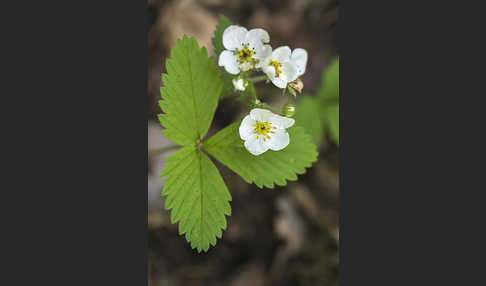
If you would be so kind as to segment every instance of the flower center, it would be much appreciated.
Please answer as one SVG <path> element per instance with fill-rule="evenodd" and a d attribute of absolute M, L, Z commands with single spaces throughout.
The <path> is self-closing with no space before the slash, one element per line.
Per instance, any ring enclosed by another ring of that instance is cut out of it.
<path fill-rule="evenodd" d="M 257 139 L 259 139 L 260 135 L 264 137 L 264 141 L 266 141 L 266 139 L 271 139 L 269 133 L 274 133 L 272 134 L 276 133 L 270 129 L 277 129 L 277 127 L 271 125 L 271 123 L 267 122 L 265 122 L 257 121 L 255 125 L 254 123 L 253 125 L 255 128 L 253 132 L 255 134 L 257 134 Z"/>
<path fill-rule="evenodd" d="M 254 50 L 249 48 L 248 45 L 249 44 L 244 44 L 242 49 L 236 50 L 235 54 L 237 55 L 239 63 L 245 63 L 251 60 L 254 54 Z"/>
<path fill-rule="evenodd" d="M 282 69 L 282 63 L 280 63 L 274 60 L 271 60 L 269 64 L 269 65 L 274 67 L 276 75 L 276 77 L 280 77 L 279 76 L 282 72 L 281 67 Z"/>

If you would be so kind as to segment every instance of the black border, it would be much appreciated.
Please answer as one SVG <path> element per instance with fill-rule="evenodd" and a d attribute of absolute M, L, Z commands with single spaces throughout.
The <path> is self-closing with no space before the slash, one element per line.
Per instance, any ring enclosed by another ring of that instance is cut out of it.
<path fill-rule="evenodd" d="M 14 197 L 15 201 L 4 199 L 3 257 L 8 263 L 3 279 L 13 278 L 18 284 L 29 278 L 36 282 L 65 285 L 147 285 L 147 54 L 148 10 L 146 1 L 97 1 L 55 4 L 40 3 L 3 10 L 15 17 L 8 25 L 2 42 L 9 49 L 5 65 L 8 74 L 1 83 L 10 90 L 4 93 L 2 108 L 13 113 L 5 118 L 5 150 L 2 194 Z M 367 1 L 340 1 L 338 40 L 340 59 L 340 285 L 415 285 L 419 284 L 438 285 L 440 279 L 451 281 L 458 278 L 461 268 L 455 266 L 467 262 L 467 258 L 454 259 L 449 256 L 450 248 L 468 244 L 463 241 L 446 242 L 452 232 L 462 231 L 459 218 L 443 217 L 436 210 L 441 206 L 449 206 L 459 195 L 446 197 L 444 193 L 461 174 L 450 175 L 451 180 L 439 180 L 445 168 L 468 165 L 445 162 L 441 156 L 431 156 L 435 151 L 466 150 L 458 146 L 444 147 L 459 129 L 437 130 L 447 124 L 437 119 L 437 111 L 458 111 L 458 100 L 446 107 L 443 99 L 449 95 L 457 99 L 460 79 L 457 74 L 468 69 L 450 67 L 449 58 L 470 52 L 448 51 L 453 31 L 459 31 L 459 4 L 445 12 L 446 7 L 427 7 L 425 2 Z M 441 131 L 447 135 L 433 142 L 431 137 Z M 432 45 L 440 36 L 445 37 L 440 45 Z M 440 271 L 429 273 L 432 267 L 443 266 Z M 461 188 L 453 185 L 455 194 L 461 193 Z M 455 15 L 446 19 L 436 19 L 442 15 Z M 441 236 L 431 236 L 440 227 Z M 452 31 L 445 36 L 437 32 Z M 482 96 L 476 89 L 472 94 Z"/>
<path fill-rule="evenodd" d="M 9 54 L 9 76 L 3 82 L 10 87 L 9 98 L 15 102 L 1 104 L 13 113 L 9 117 L 11 134 L 3 134 L 10 144 L 7 148 L 9 155 L 1 159 L 5 167 L 3 193 L 11 195 L 16 201 L 2 199 L 2 203 L 11 208 L 2 218 L 9 220 L 3 229 L 3 246 L 7 246 L 2 256 L 8 266 L 0 279 L 11 280 L 1 285 L 30 284 L 24 281 L 31 278 L 36 284 L 63 285 L 147 285 L 147 54 L 148 10 L 146 1 L 85 1 L 69 3 L 18 3 L 20 7 L 2 10 L 14 16 L 8 25 L 9 32 L 3 39 L 5 46 L 13 46 Z"/>

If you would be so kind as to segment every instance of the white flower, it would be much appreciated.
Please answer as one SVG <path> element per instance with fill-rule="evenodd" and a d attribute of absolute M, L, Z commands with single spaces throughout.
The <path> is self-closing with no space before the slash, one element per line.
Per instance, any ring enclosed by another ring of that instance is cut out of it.
<path fill-rule="evenodd" d="M 262 61 L 259 67 L 262 67 L 263 72 L 268 76 L 274 85 L 280 88 L 285 88 L 289 82 L 296 80 L 300 76 L 305 73 L 307 58 L 307 52 L 303 49 L 298 48 L 291 52 L 291 50 L 287 45 L 274 50 L 269 57 Z"/>
<path fill-rule="evenodd" d="M 244 146 L 252 155 L 259 155 L 265 152 L 269 149 L 276 151 L 284 149 L 289 143 L 289 135 L 286 130 L 294 124 L 295 120 L 291 118 L 283 117 L 275 114 L 265 109 L 256 108 L 251 110 L 249 115 L 244 118 L 239 128 L 239 132 L 241 139 L 245 140 Z"/>
<path fill-rule="evenodd" d="M 296 48 L 292 53 L 290 61 L 294 64 L 297 69 L 297 77 L 299 77 L 305 73 L 308 56 L 307 51 L 303 49 L 299 48 Z"/>
<path fill-rule="evenodd" d="M 241 71 L 247 71 L 253 68 L 271 53 L 271 47 L 268 45 L 264 45 L 270 41 L 268 33 L 262 29 L 253 29 L 249 31 L 245 28 L 240 26 L 230 25 L 223 33 L 222 42 L 226 50 L 219 55 L 219 66 L 223 66 L 228 73 L 237 74 Z"/>
<path fill-rule="evenodd" d="M 241 78 L 236 78 L 232 80 L 233 85 L 235 89 L 236 90 L 240 91 L 244 91 L 246 88 L 248 84 L 249 83 Z"/>

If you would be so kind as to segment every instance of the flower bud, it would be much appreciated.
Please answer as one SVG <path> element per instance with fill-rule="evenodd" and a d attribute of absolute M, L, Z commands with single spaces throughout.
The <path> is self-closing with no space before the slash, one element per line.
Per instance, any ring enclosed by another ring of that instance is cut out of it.
<path fill-rule="evenodd" d="M 289 83 L 289 86 L 296 90 L 297 92 L 302 93 L 302 92 L 304 85 L 301 79 L 299 78 L 298 78 L 294 81 Z"/>
<path fill-rule="evenodd" d="M 296 110 L 295 106 L 291 104 L 286 104 L 283 108 L 283 109 L 282 113 L 287 117 L 293 117 L 294 113 L 295 115 L 295 110 Z"/>
<path fill-rule="evenodd" d="M 232 80 L 233 85 L 236 91 L 245 91 L 246 87 L 248 86 L 248 82 L 245 80 L 241 78 L 237 78 Z"/>

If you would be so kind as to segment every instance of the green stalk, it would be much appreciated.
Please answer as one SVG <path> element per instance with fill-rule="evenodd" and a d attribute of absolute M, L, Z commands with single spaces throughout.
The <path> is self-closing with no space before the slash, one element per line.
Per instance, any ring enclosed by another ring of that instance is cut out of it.
<path fill-rule="evenodd" d="M 267 76 L 265 75 L 260 75 L 262 76 L 251 77 L 253 78 L 248 78 L 247 80 L 253 83 L 255 83 L 266 80 L 267 78 Z"/>

